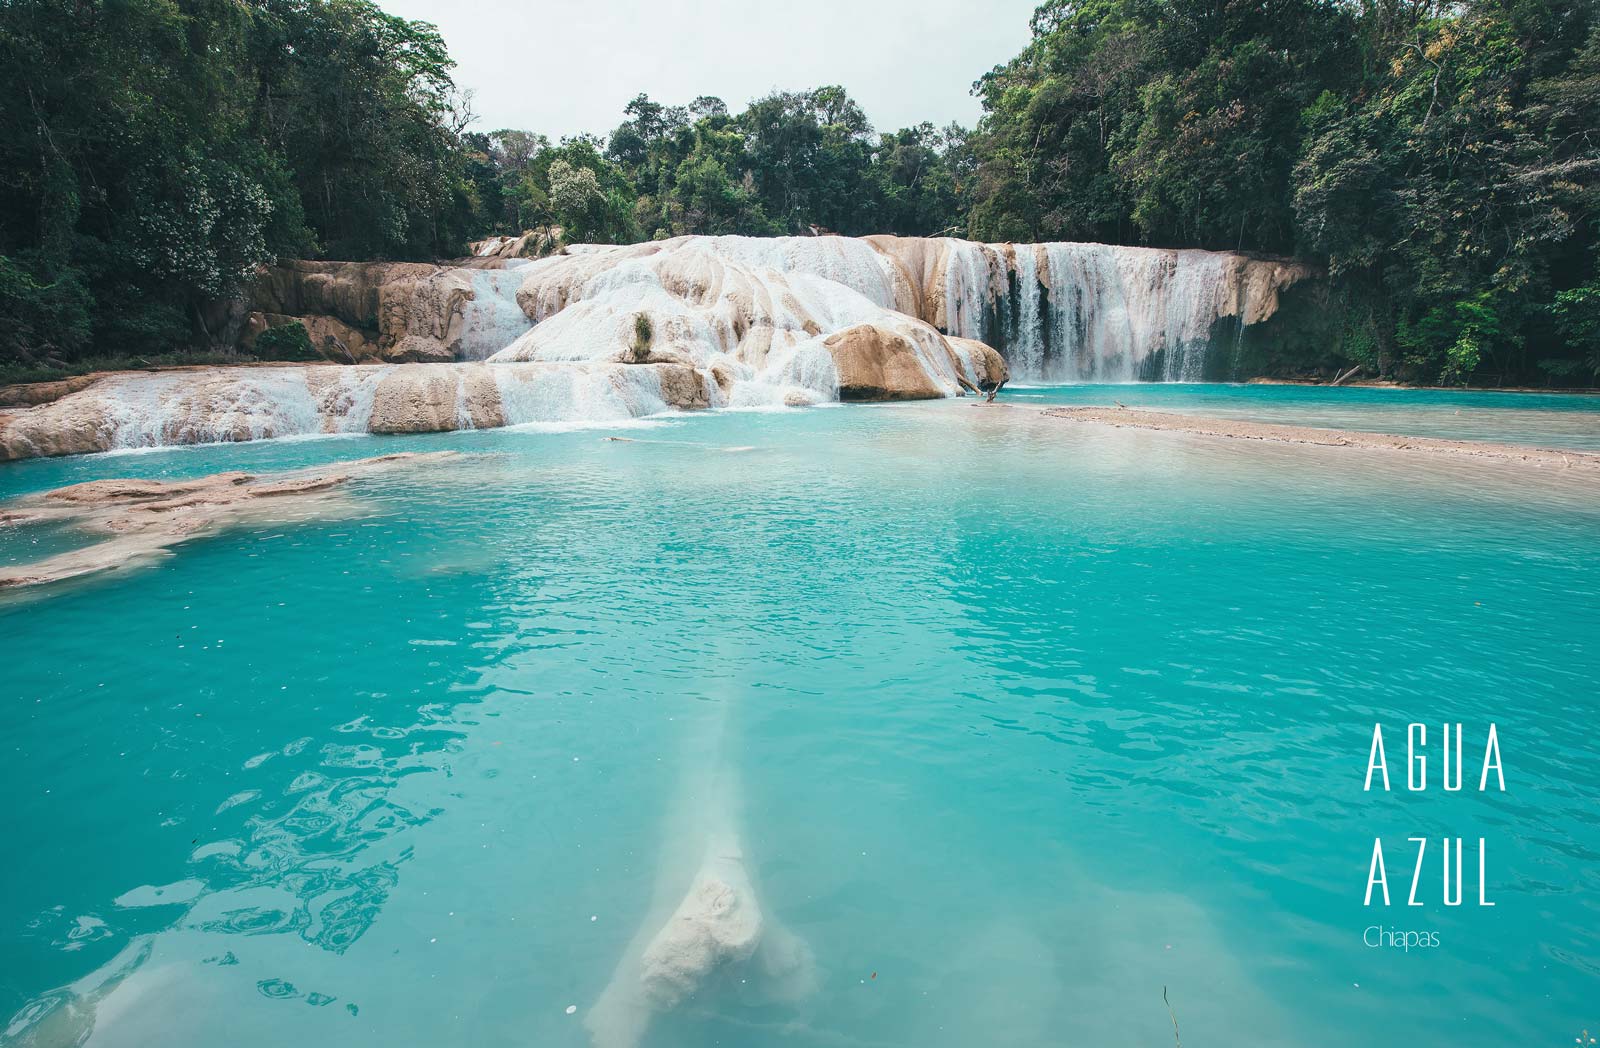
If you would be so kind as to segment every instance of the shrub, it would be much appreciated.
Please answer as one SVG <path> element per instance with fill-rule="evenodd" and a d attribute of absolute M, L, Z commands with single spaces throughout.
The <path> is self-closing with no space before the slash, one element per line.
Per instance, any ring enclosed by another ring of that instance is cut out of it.
<path fill-rule="evenodd" d="M 306 328 L 301 323 L 295 322 L 272 327 L 261 333 L 255 340 L 253 350 L 255 356 L 262 360 L 307 361 L 319 359 Z"/>
<path fill-rule="evenodd" d="M 634 339 L 630 348 L 633 361 L 637 363 L 645 362 L 648 358 L 653 340 L 653 324 L 648 314 L 640 313 L 635 315 L 634 322 Z"/>
<path fill-rule="evenodd" d="M 24 257 L 0 255 L 0 364 L 26 364 L 59 356 L 69 358 L 85 349 L 89 343 L 91 299 L 78 272 L 67 266 L 52 274 L 43 273 L 44 266 L 31 264 L 32 260 Z"/>

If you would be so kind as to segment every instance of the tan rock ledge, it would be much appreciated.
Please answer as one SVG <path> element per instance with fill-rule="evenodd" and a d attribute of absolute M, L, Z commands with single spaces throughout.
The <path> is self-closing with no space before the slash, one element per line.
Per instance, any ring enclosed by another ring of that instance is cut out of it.
<path fill-rule="evenodd" d="M 1546 468 L 1600 471 L 1600 454 L 1510 444 L 1300 426 L 1106 406 L 1074 406 L 1045 409 L 1045 416 L 1075 422 L 1184 433 L 1201 436 L 1391 451 L 1418 452 L 1503 461 Z"/>

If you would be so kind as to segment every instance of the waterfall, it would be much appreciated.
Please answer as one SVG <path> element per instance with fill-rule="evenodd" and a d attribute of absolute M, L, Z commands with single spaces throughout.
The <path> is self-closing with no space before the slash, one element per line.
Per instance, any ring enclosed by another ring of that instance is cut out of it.
<path fill-rule="evenodd" d="M 459 359 L 471 361 L 483 360 L 507 346 L 532 326 L 532 322 L 517 303 L 516 295 L 525 274 L 520 271 L 526 267 L 526 262 L 518 260 L 501 269 L 480 269 L 471 271 L 472 298 L 463 304 Z"/>
<path fill-rule="evenodd" d="M 547 424 L 575 425 L 626 420 L 669 410 L 658 373 L 649 368 L 555 367 L 492 365 L 489 370 L 497 387 L 504 420 L 507 425 Z"/>
<path fill-rule="evenodd" d="M 1013 315 L 1012 330 L 1008 331 L 1006 343 L 1010 351 L 1011 363 L 1019 375 L 1042 375 L 1048 335 L 1041 310 L 1041 288 L 1038 271 L 1038 252 L 1032 244 L 1017 247 L 1015 277 L 1017 303 Z"/>
<path fill-rule="evenodd" d="M 944 246 L 943 329 L 949 334 L 985 341 L 1006 355 L 1015 379 L 1061 382 L 1199 381 L 1205 376 L 1212 326 L 1220 318 L 1242 315 L 1239 301 L 1243 257 L 1222 252 L 1165 250 L 1096 244 L 1053 243 L 1006 248 L 949 239 Z"/>
<path fill-rule="evenodd" d="M 690 237 L 626 246 L 571 246 L 539 260 L 507 260 L 501 269 L 309 263 L 281 269 L 277 277 L 310 324 L 329 319 L 351 326 L 379 327 L 372 344 L 397 360 L 421 355 L 428 363 L 211 368 L 108 375 L 88 387 L 25 410 L 0 413 L 0 461 L 42 455 L 344 433 L 416 433 L 525 424 L 575 425 L 625 420 L 673 409 L 798 407 L 846 398 L 906 399 L 958 395 L 957 374 L 977 387 L 1010 377 L 1053 382 L 1196 381 L 1238 365 L 1240 331 L 1273 315 L 1281 290 L 1315 274 L 1308 266 L 1231 254 L 1070 243 L 985 245 L 952 238 Z M 1211 362 L 1213 331 L 1224 345 Z"/>
<path fill-rule="evenodd" d="M 944 299 L 945 322 L 944 329 L 947 334 L 989 342 L 994 338 L 989 319 L 989 305 L 999 297 L 1009 297 L 994 286 L 993 274 L 985 253 L 985 245 L 950 239 L 946 244 Z"/>

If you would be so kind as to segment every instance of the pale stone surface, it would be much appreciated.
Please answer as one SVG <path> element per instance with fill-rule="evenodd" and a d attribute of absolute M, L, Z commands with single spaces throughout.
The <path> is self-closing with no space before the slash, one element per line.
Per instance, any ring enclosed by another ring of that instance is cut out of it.
<path fill-rule="evenodd" d="M 392 369 L 382 377 L 375 392 L 368 431 L 375 433 L 415 433 L 448 431 L 461 428 L 458 407 L 460 381 L 456 369 L 447 365 L 416 365 Z M 498 410 L 498 394 L 496 390 L 496 410 Z"/>
<path fill-rule="evenodd" d="M 692 237 L 625 246 L 570 246 L 543 258 L 509 257 L 527 248 L 508 241 L 480 245 L 479 266 L 293 261 L 261 270 L 248 337 L 281 323 L 302 323 L 320 353 L 346 367 L 203 368 L 120 374 L 0 391 L 0 402 L 29 406 L 0 409 L 0 460 L 112 449 L 327 433 L 414 433 L 537 422 L 587 423 L 681 409 L 810 405 L 835 400 L 899 400 L 942 397 L 1002 385 L 1010 374 L 1038 375 L 1045 350 L 1039 336 L 1046 322 L 1027 310 L 1067 308 L 1040 288 L 1106 297 L 1099 314 L 1074 298 L 1071 322 L 1083 328 L 1057 367 L 1134 366 L 1133 353 L 1196 345 L 1219 317 L 1256 323 L 1274 313 L 1281 290 L 1311 274 L 1305 266 L 1216 252 L 1177 252 L 1087 244 L 987 245 L 945 238 Z M 1194 378 L 1195 354 L 1168 350 L 1165 378 Z M 1003 331 L 1008 359 L 962 333 Z M 649 319 L 650 338 L 636 351 L 640 318 Z M 493 371 L 475 363 L 492 356 Z"/>
<path fill-rule="evenodd" d="M 0 386 L 0 408 L 25 407 L 49 403 L 93 385 L 101 376 L 97 374 L 86 374 L 53 381 Z"/>
<path fill-rule="evenodd" d="M 829 337 L 825 344 L 832 355 L 838 372 L 839 399 L 846 401 L 871 400 L 930 399 L 945 396 L 944 390 L 934 384 L 919 360 L 916 349 L 905 336 L 871 324 L 862 324 Z"/>

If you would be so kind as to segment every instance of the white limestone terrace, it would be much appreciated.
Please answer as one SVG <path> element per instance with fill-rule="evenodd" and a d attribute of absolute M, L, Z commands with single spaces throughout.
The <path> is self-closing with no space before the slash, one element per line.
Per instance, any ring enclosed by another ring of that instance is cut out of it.
<path fill-rule="evenodd" d="M 291 262 L 262 271 L 247 337 L 283 323 L 303 323 L 329 364 L 197 368 L 115 373 L 63 386 L 60 396 L 29 392 L 21 409 L 0 409 L 0 459 L 180 444 L 358 432 L 418 432 L 537 423 L 589 425 L 674 410 L 807 405 L 840 400 L 937 398 L 1021 379 L 1114 380 L 1199 378 L 1212 327 L 1221 318 L 1251 324 L 1273 315 L 1280 291 L 1308 275 L 1306 267 L 1231 254 L 1074 244 L 986 245 L 947 238 L 691 236 L 628 246 L 577 245 L 539 259 L 507 257 L 518 241 L 497 242 L 461 264 Z"/>

